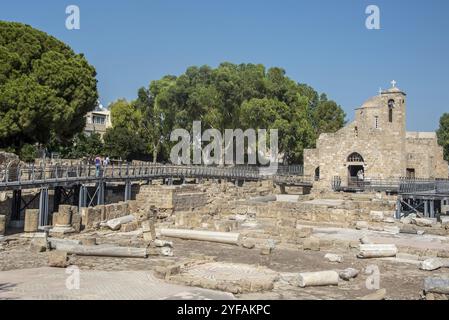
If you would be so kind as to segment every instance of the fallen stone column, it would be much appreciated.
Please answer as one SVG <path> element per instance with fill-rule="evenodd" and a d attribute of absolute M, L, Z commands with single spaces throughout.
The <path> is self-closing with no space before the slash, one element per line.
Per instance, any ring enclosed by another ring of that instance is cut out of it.
<path fill-rule="evenodd" d="M 189 240 L 196 240 L 214 242 L 224 243 L 229 244 L 238 245 L 239 241 L 240 234 L 238 233 L 221 232 L 205 231 L 192 230 L 180 229 L 157 229 L 157 233 L 161 235 L 161 236 L 179 238 Z"/>
<path fill-rule="evenodd" d="M 56 249 L 60 251 L 64 251 L 70 254 L 74 254 L 82 256 L 96 256 L 119 257 L 147 258 L 148 254 L 146 248 L 121 247 L 107 246 L 102 245 L 92 246 L 75 245 L 65 244 L 57 244 Z"/>
<path fill-rule="evenodd" d="M 436 270 L 443 267 L 449 268 L 449 259 L 441 258 L 430 258 L 423 261 L 422 262 L 420 266 L 421 271 L 422 270 L 431 271 Z"/>
<path fill-rule="evenodd" d="M 339 273 L 340 278 L 346 281 L 348 281 L 354 278 L 356 278 L 359 272 L 359 271 L 353 268 L 348 268 L 340 272 Z"/>
<path fill-rule="evenodd" d="M 398 251 L 396 245 L 392 244 L 362 244 L 359 246 L 360 250 L 357 256 L 359 258 L 370 258 L 391 257 L 395 257 Z"/>
<path fill-rule="evenodd" d="M 277 200 L 277 197 L 274 195 L 270 195 L 268 196 L 264 196 L 252 198 L 250 198 L 250 201 L 255 202 L 272 202 Z"/>
<path fill-rule="evenodd" d="M 156 239 L 158 240 L 154 240 L 154 242 L 153 242 L 156 247 L 168 247 L 173 248 L 173 242 L 164 240 L 162 240 Z"/>
<path fill-rule="evenodd" d="M 101 222 L 101 226 L 106 226 L 110 228 L 111 230 L 115 231 L 119 230 L 122 224 L 125 224 L 134 221 L 135 217 L 132 215 L 128 215 L 126 216 L 125 216 L 109 220 L 109 221 L 102 223 Z"/>
<path fill-rule="evenodd" d="M 58 245 L 80 245 L 81 243 L 81 241 L 77 240 L 61 239 L 57 238 L 47 238 L 48 241 L 51 249 L 56 249 Z"/>
<path fill-rule="evenodd" d="M 315 286 L 319 286 L 338 285 L 339 278 L 339 274 L 335 271 L 323 271 L 319 272 L 315 272 L 299 273 L 299 286 L 302 287 Z"/>
<path fill-rule="evenodd" d="M 448 295 L 449 293 L 449 278 L 447 277 L 441 278 L 443 277 L 426 277 L 424 281 L 424 292 L 427 293 L 445 294 Z"/>
<path fill-rule="evenodd" d="M 426 227 L 431 227 L 435 224 L 436 220 L 424 218 L 413 218 L 412 221 L 412 223 L 416 224 L 417 226 Z"/>
<path fill-rule="evenodd" d="M 369 237 L 365 235 L 365 237 L 364 235 L 361 239 L 360 237 L 360 242 L 363 244 L 373 244 L 373 242 Z"/>

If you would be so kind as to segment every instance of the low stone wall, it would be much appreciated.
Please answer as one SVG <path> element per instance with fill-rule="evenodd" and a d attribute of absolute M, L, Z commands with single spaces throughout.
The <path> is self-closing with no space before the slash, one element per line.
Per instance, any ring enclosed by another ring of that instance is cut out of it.
<path fill-rule="evenodd" d="M 131 213 L 131 207 L 129 202 L 120 202 L 116 204 L 102 205 L 93 207 L 85 208 L 81 208 L 81 212 L 80 210 L 82 225 L 87 229 L 92 229 L 99 228 L 101 222 L 110 220 L 128 215 Z"/>
<path fill-rule="evenodd" d="M 197 189 L 197 186 L 193 185 L 170 186 L 160 185 L 146 185 L 141 187 L 136 197 L 137 204 L 140 209 L 146 209 L 154 205 L 158 210 L 179 211 L 198 208 L 205 205 L 207 200 L 205 193 Z"/>

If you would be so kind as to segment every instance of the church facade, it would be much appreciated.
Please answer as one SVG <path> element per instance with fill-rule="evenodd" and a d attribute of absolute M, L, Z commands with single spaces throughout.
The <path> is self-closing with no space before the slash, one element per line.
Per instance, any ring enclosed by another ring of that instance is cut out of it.
<path fill-rule="evenodd" d="M 443 158 L 443 149 L 438 144 L 435 132 L 406 132 L 406 94 L 396 87 L 393 80 L 391 90 L 381 91 L 379 95 L 369 99 L 359 108 L 355 110 L 355 120 L 335 133 L 327 133 L 321 134 L 317 141 L 315 149 L 306 149 L 304 153 L 304 175 L 315 176 L 315 187 L 329 189 L 335 176 L 341 179 L 341 185 L 346 186 L 358 179 L 384 179 L 405 177 L 416 178 L 448 178 L 449 173 L 448 164 Z"/>

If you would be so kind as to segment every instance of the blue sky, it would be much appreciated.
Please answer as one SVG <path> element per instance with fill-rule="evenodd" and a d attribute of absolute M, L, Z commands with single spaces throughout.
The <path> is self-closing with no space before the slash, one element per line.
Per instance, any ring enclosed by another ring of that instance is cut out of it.
<path fill-rule="evenodd" d="M 0 7 L 0 19 L 25 23 L 50 34 L 69 44 L 75 51 L 84 53 L 91 64 L 95 66 L 98 74 L 100 98 L 104 105 L 121 97 L 132 99 L 136 97 L 137 89 L 167 74 L 180 75 L 188 66 L 207 64 L 213 67 L 224 61 L 236 63 L 261 63 L 267 66 L 278 66 L 286 69 L 288 75 L 296 81 L 309 84 L 338 102 L 345 110 L 350 121 L 353 117 L 353 109 L 359 106 L 368 98 L 377 94 L 379 87 L 388 88 L 392 79 L 397 80 L 397 86 L 408 93 L 408 130 L 432 131 L 436 129 L 440 115 L 449 110 L 449 0 L 338 0 L 239 0 L 168 0 L 70 0 L 10 1 L 2 0 Z M 78 5 L 81 12 L 81 29 L 68 31 L 65 27 L 65 7 L 73 4 Z M 365 9 L 370 3 L 380 7 L 381 30 L 369 30 L 365 28 Z"/>

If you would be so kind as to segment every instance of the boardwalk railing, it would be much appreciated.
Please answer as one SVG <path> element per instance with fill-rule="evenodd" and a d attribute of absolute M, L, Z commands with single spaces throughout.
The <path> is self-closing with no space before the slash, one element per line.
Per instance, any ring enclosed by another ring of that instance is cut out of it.
<path fill-rule="evenodd" d="M 217 179 L 225 179 L 255 181 L 262 180 L 272 180 L 276 183 L 296 184 L 300 185 L 305 184 L 311 184 L 310 179 L 298 173 L 303 172 L 299 165 L 291 168 L 284 166 L 274 176 L 265 176 L 260 173 L 257 167 L 246 167 L 242 166 L 228 167 L 194 166 L 167 165 L 143 163 L 138 165 L 123 164 L 103 166 L 98 169 L 93 165 L 44 165 L 36 166 L 32 164 L 30 165 L 16 164 L 11 163 L 0 171 L 0 188 L 5 189 L 16 187 L 38 187 L 42 185 L 57 185 L 63 183 L 78 183 L 95 182 L 100 180 L 105 181 L 138 180 L 156 179 L 165 178 L 194 178 Z"/>
<path fill-rule="evenodd" d="M 341 178 L 337 176 L 332 179 L 332 188 L 336 191 L 386 191 L 395 192 L 401 194 L 429 193 L 436 194 L 449 194 L 449 180 L 445 179 L 431 179 L 409 178 L 395 178 L 385 179 L 369 178 L 369 177 L 361 179 L 353 177 L 348 180 L 347 186 L 343 186 Z"/>

